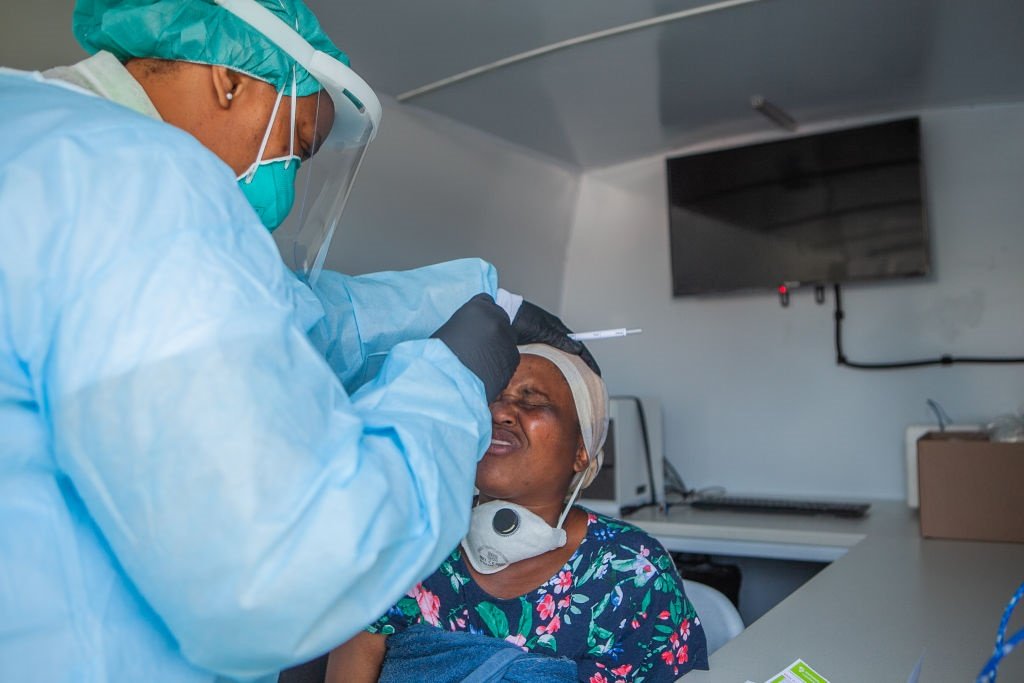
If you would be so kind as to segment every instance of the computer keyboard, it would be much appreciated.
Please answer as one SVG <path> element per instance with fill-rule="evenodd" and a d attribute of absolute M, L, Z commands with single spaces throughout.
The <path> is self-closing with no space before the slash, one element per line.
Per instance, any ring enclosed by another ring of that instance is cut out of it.
<path fill-rule="evenodd" d="M 698 509 L 713 510 L 727 510 L 762 513 L 819 514 L 856 518 L 864 516 L 870 507 L 868 503 L 803 500 L 772 498 L 725 496 L 705 496 L 690 502 L 691 507 Z"/>

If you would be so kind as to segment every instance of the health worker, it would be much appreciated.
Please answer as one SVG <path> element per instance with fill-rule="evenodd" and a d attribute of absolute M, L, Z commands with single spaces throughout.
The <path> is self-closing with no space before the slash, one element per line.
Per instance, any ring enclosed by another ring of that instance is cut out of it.
<path fill-rule="evenodd" d="M 361 155 L 379 126 L 380 104 L 300 0 L 79 0 L 74 11 L 74 34 L 92 58 L 42 73 L 0 71 L 0 522 L 0 680 L 58 683 L 257 680 L 332 649 L 373 619 L 443 560 L 466 532 L 476 464 L 492 438 L 489 404 L 516 370 L 516 344 L 539 340 L 582 354 L 559 319 L 497 287 L 495 270 L 480 260 L 462 260 L 409 272 L 347 277 L 321 268 Z M 294 202 L 300 207 L 281 229 L 280 250 L 269 233 L 286 219 Z"/>

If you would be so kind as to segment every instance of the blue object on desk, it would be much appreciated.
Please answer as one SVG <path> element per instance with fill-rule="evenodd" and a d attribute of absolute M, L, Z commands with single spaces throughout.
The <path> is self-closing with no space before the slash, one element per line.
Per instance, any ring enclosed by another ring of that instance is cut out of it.
<path fill-rule="evenodd" d="M 998 667 L 1002 659 L 1024 640 L 1024 629 L 1018 630 L 1009 640 L 1005 640 L 1005 636 L 1007 625 L 1016 606 L 1024 596 L 1024 583 L 1022 583 L 1010 600 L 1003 613 L 997 632 L 996 640 L 993 654 L 983 668 L 977 679 L 977 683 L 992 683 L 996 681 Z"/>

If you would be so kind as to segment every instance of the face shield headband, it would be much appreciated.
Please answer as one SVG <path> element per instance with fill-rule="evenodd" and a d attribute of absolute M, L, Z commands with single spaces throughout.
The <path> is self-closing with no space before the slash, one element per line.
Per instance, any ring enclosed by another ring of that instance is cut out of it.
<path fill-rule="evenodd" d="M 382 111 L 380 103 L 373 91 L 355 72 L 335 58 L 314 48 L 298 32 L 254 0 L 216 0 L 217 4 L 244 21 L 274 44 L 314 77 L 332 99 L 335 111 L 332 129 L 312 160 L 302 165 L 298 177 L 297 195 L 301 206 L 274 234 L 286 265 L 312 286 L 317 280 L 367 146 L 378 130 Z M 317 117 L 321 111 L 318 100 Z"/>

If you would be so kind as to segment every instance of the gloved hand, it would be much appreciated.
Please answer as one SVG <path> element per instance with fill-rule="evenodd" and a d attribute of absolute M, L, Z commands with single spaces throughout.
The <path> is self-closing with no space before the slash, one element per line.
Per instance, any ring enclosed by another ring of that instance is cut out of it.
<path fill-rule="evenodd" d="M 519 364 L 519 356 L 514 335 L 506 312 L 487 294 L 481 293 L 472 298 L 458 309 L 432 336 L 444 342 L 460 361 L 484 383 L 488 403 L 493 402 L 508 383 Z"/>
<path fill-rule="evenodd" d="M 590 368 L 600 377 L 600 368 L 593 357 L 583 343 L 569 338 L 571 331 L 560 319 L 541 308 L 527 301 L 523 301 L 512 323 L 516 343 L 520 345 L 532 343 L 543 343 L 557 348 L 568 353 L 579 355 Z"/>

